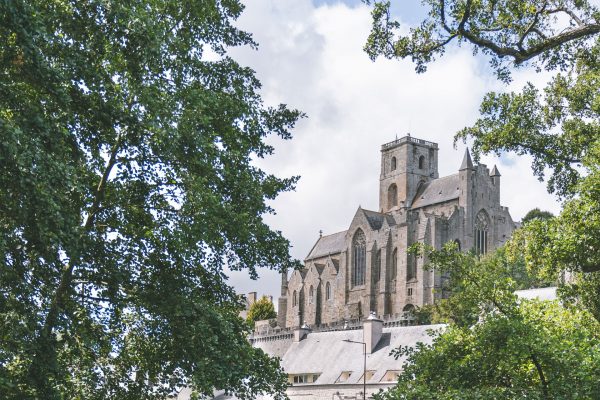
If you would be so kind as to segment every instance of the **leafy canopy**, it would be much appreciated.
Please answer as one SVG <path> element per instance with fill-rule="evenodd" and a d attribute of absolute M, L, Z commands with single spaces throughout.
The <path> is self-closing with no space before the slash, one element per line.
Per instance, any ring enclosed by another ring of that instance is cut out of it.
<path fill-rule="evenodd" d="M 250 305 L 246 320 L 252 327 L 256 321 L 272 319 L 277 317 L 272 301 L 266 296 L 262 296 L 262 297 Z"/>
<path fill-rule="evenodd" d="M 545 399 L 596 399 L 600 393 L 600 384 L 595 376 L 600 364 L 600 323 L 588 312 L 570 305 L 562 305 L 555 301 L 545 301 L 518 299 L 514 291 L 517 286 L 513 267 L 501 251 L 479 259 L 474 254 L 458 252 L 455 246 L 451 244 L 438 251 L 422 246 L 418 252 L 428 261 L 428 267 L 450 275 L 453 292 L 451 300 L 462 307 L 448 307 L 452 312 L 445 328 L 431 333 L 433 340 L 431 344 L 420 344 L 415 348 L 399 348 L 394 354 L 403 360 L 403 370 L 395 387 L 380 395 L 378 399 L 514 399 L 518 398 Z"/>
<path fill-rule="evenodd" d="M 154 0 L 139 2 L 93 0 L 0 1 L 0 328 L 0 398 L 89 399 L 160 399 L 188 385 L 198 394 L 210 395 L 214 389 L 226 389 L 245 399 L 262 392 L 283 393 L 286 381 L 278 363 L 246 342 L 247 326 L 238 316 L 240 305 L 223 272 L 223 268 L 247 269 L 253 277 L 259 264 L 281 269 L 295 264 L 288 254 L 288 241 L 265 224 L 261 216 L 272 211 L 265 201 L 293 188 L 296 178 L 280 179 L 259 169 L 250 161 L 270 155 L 274 149 L 263 141 L 270 134 L 287 140 L 300 112 L 282 106 L 264 107 L 255 73 L 226 56 L 228 46 L 256 46 L 250 35 L 233 25 L 244 7 L 236 0 L 208 0 L 189 2 Z"/>
<path fill-rule="evenodd" d="M 528 212 L 521 220 L 521 224 L 524 224 L 532 220 L 537 219 L 545 220 L 553 218 L 554 216 L 551 212 L 547 211 L 543 211 L 536 207 Z"/>

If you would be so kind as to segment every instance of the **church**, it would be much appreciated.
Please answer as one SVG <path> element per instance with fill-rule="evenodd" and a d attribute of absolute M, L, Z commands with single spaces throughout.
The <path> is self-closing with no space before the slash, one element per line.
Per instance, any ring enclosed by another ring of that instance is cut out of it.
<path fill-rule="evenodd" d="M 444 276 L 434 270 L 424 270 L 427 260 L 409 253 L 408 248 L 415 243 L 422 243 L 438 249 L 451 240 L 463 251 L 473 250 L 481 255 L 493 250 L 507 241 L 516 227 L 507 208 L 500 205 L 500 173 L 495 166 L 491 171 L 483 164 L 474 165 L 467 148 L 457 173 L 441 178 L 438 173 L 438 144 L 408 136 L 382 145 L 379 193 L 379 206 L 376 211 L 358 208 L 347 230 L 319 237 L 304 261 L 304 268 L 282 276 L 281 296 L 278 305 L 278 324 L 282 329 L 303 326 L 329 326 L 344 321 L 359 320 L 373 313 L 386 320 L 448 296 L 443 290 Z"/>

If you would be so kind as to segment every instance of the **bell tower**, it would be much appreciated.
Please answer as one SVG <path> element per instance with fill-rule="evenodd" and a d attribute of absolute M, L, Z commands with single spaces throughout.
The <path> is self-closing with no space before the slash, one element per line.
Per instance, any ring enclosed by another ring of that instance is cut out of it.
<path fill-rule="evenodd" d="M 379 209 L 386 212 L 405 207 L 410 207 L 420 184 L 438 178 L 438 144 L 409 136 L 404 137 L 382 145 L 381 152 L 381 163 Z"/>

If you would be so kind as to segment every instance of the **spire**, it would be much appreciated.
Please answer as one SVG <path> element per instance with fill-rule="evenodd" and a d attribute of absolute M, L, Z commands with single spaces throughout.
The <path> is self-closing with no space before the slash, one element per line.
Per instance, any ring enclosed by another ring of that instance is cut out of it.
<path fill-rule="evenodd" d="M 490 174 L 491 177 L 496 177 L 497 175 L 497 177 L 501 176 L 501 175 L 498 170 L 495 164 Z"/>
<path fill-rule="evenodd" d="M 473 169 L 473 165 L 470 154 L 468 148 L 466 148 L 463 160 L 459 170 L 472 169 Z"/>

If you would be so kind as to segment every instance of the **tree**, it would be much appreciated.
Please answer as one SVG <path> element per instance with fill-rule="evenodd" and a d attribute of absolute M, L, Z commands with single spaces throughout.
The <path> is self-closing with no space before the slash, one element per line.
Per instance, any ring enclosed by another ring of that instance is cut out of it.
<path fill-rule="evenodd" d="M 536 207 L 528 212 L 521 220 L 521 224 L 525 224 L 530 221 L 534 219 L 547 220 L 553 218 L 554 216 L 551 212 L 547 211 L 543 211 Z"/>
<path fill-rule="evenodd" d="M 256 321 L 272 319 L 277 317 L 277 313 L 275 311 L 274 306 L 271 300 L 265 296 L 264 296 L 257 300 L 251 305 L 247 315 L 246 320 L 252 327 Z"/>
<path fill-rule="evenodd" d="M 428 267 L 449 274 L 455 292 L 450 299 L 462 307 L 447 307 L 452 313 L 446 328 L 431 333 L 433 340 L 431 344 L 421 344 L 414 348 L 400 348 L 395 351 L 395 355 L 404 359 L 403 369 L 396 387 L 379 395 L 379 399 L 510 399 L 521 398 L 544 399 L 595 399 L 600 393 L 600 386 L 594 372 L 600 367 L 599 334 L 600 323 L 588 312 L 568 304 L 563 306 L 557 302 L 518 299 L 514 292 L 517 283 L 513 277 L 513 268 L 499 252 L 479 259 L 475 254 L 459 253 L 452 244 L 438 251 L 422 246 L 418 252 L 428 260 Z"/>
<path fill-rule="evenodd" d="M 264 202 L 292 188 L 297 178 L 280 179 L 259 169 L 251 160 L 268 156 L 274 150 L 262 140 L 272 134 L 287 140 L 300 113 L 282 106 L 265 108 L 258 93 L 260 85 L 253 72 L 226 56 L 228 46 L 256 46 L 251 37 L 233 24 L 244 8 L 238 1 L 175 2 L 160 0 L 133 2 L 33 0 L 0 2 L 0 266 L 0 398 L 160 399 L 186 385 L 202 396 L 223 388 L 245 399 L 266 391 L 281 397 L 287 384 L 278 362 L 247 343 L 248 327 L 238 315 L 241 305 L 234 291 L 227 284 L 222 268 L 247 269 L 253 277 L 259 264 L 281 269 L 295 265 L 288 252 L 289 242 L 263 222 L 262 215 L 274 211 Z"/>

